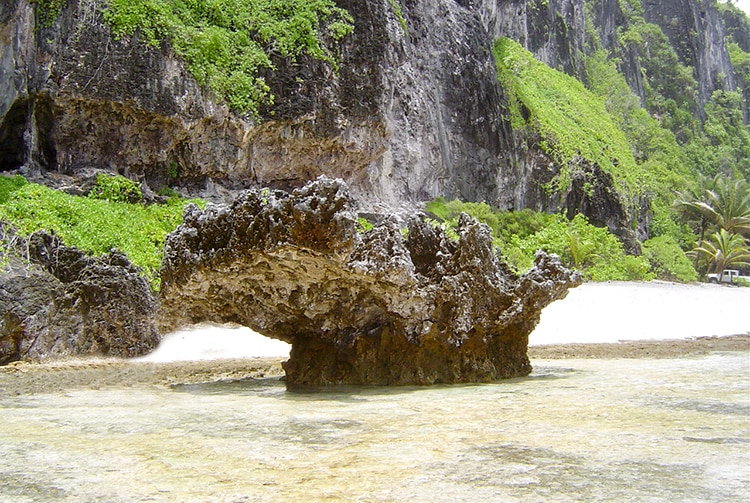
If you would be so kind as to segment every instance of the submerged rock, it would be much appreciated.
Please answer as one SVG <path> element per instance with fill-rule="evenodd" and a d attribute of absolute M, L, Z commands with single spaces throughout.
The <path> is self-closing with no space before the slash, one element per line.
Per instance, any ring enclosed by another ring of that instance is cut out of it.
<path fill-rule="evenodd" d="M 552 301 L 564 297 L 568 289 L 580 283 L 580 278 L 561 266 L 557 258 L 540 253 L 533 268 L 521 278 L 511 272 L 494 251 L 489 228 L 465 216 L 461 217 L 458 242 L 450 240 L 442 230 L 415 216 L 409 222 L 406 238 L 395 222 L 387 219 L 362 236 L 356 231 L 356 215 L 348 188 L 342 181 L 321 178 L 293 192 L 251 190 L 242 193 L 230 206 L 188 207 L 183 224 L 167 238 L 162 273 L 160 327 L 165 330 L 203 321 L 240 323 L 273 338 L 292 344 L 290 359 L 284 364 L 288 385 L 371 384 L 421 384 L 488 381 L 529 374 L 531 368 L 527 355 L 528 336 L 538 322 L 541 310 Z"/>
<path fill-rule="evenodd" d="M 78 249 L 63 245 L 57 237 L 39 231 L 26 240 L 16 240 L 20 254 L 9 254 L 6 248 L 4 269 L 0 275 L 0 364 L 19 359 L 38 359 L 50 356 L 85 355 L 120 356 L 130 357 L 144 354 L 154 349 L 160 340 L 155 325 L 156 301 L 145 278 L 127 259 L 123 254 L 114 252 L 102 257 L 89 257 Z"/>

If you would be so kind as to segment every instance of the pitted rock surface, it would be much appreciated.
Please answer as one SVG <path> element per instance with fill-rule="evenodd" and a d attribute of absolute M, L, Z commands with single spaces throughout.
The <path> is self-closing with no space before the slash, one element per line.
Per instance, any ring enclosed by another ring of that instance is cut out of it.
<path fill-rule="evenodd" d="M 144 276 L 120 253 L 111 253 L 101 257 L 90 257 L 75 248 L 62 245 L 58 238 L 38 231 L 18 246 L 23 249 L 23 261 L 17 256 L 9 257 L 0 276 L 0 364 L 19 359 L 39 359 L 51 356 L 89 355 L 130 357 L 142 355 L 154 349 L 160 340 L 155 324 L 156 301 Z"/>
<path fill-rule="evenodd" d="M 284 364 L 288 385 L 371 384 L 421 384 L 489 381 L 529 374 L 531 368 L 527 355 L 528 335 L 538 322 L 541 310 L 552 301 L 564 297 L 568 289 L 580 283 L 580 278 L 561 266 L 556 258 L 540 253 L 533 268 L 521 278 L 510 272 L 493 248 L 489 228 L 465 216 L 461 218 L 458 242 L 451 241 L 442 230 L 417 217 L 409 220 L 406 238 L 394 221 L 387 219 L 363 235 L 357 233 L 355 208 L 347 186 L 342 181 L 321 178 L 294 192 L 247 190 L 229 206 L 188 207 L 183 224 L 167 238 L 162 273 L 160 327 L 165 330 L 203 321 L 240 323 L 273 338 L 292 344 L 290 359 Z"/>

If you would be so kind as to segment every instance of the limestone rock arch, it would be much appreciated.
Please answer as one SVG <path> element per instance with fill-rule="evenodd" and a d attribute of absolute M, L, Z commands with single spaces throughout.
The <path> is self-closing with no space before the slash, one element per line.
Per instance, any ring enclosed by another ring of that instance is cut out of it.
<path fill-rule="evenodd" d="M 461 220 L 459 241 L 451 241 L 442 230 L 417 217 L 410 219 L 406 234 L 389 218 L 365 233 L 358 233 L 353 201 L 344 182 L 323 177 L 291 193 L 258 189 L 244 192 L 229 206 L 188 207 L 183 224 L 167 238 L 162 273 L 160 324 L 162 331 L 204 321 L 238 323 L 293 345 L 289 361 L 284 363 L 288 385 L 373 384 L 421 384 L 489 381 L 529 374 L 531 368 L 527 355 L 528 335 L 537 324 L 542 309 L 581 281 L 551 256 L 538 254 L 535 267 L 521 278 L 512 273 L 493 250 L 490 229 L 465 216 Z"/>

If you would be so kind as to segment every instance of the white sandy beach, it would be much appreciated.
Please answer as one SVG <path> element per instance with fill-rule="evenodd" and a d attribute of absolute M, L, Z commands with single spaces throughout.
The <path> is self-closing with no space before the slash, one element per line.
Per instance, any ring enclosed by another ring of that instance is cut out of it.
<path fill-rule="evenodd" d="M 624 282 L 588 283 L 570 291 L 567 297 L 550 305 L 542 312 L 541 321 L 530 337 L 529 345 L 573 343 L 598 343 L 634 340 L 684 339 L 700 337 L 736 335 L 750 333 L 750 289 L 724 285 L 694 284 L 683 284 L 654 281 L 650 282 Z"/>

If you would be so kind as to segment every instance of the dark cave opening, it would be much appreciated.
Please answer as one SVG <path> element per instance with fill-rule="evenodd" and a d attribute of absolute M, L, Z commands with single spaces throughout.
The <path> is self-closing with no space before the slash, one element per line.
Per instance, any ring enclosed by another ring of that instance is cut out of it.
<path fill-rule="evenodd" d="M 26 151 L 24 136 L 27 130 L 27 117 L 29 116 L 30 100 L 25 99 L 15 101 L 8 110 L 0 122 L 0 171 L 10 171 L 19 168 L 25 163 Z"/>
<path fill-rule="evenodd" d="M 20 98 L 10 106 L 0 122 L 0 171 L 5 172 L 14 170 L 27 165 L 33 169 L 56 170 L 57 153 L 52 134 L 54 119 L 53 104 L 51 98 L 44 96 Z"/>

